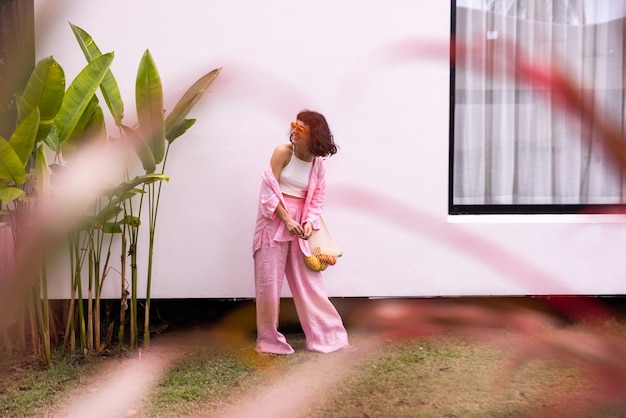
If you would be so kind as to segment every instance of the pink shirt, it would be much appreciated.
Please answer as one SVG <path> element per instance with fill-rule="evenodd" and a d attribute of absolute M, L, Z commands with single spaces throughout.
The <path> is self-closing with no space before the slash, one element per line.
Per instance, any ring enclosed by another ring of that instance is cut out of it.
<path fill-rule="evenodd" d="M 277 216 L 275 211 L 279 203 L 286 204 L 270 165 L 269 165 L 262 174 L 262 182 L 259 195 L 257 219 L 253 239 L 253 254 L 260 248 L 263 235 L 267 236 L 274 237 L 281 223 L 279 222 L 273 222 Z M 324 205 L 326 184 L 325 175 L 325 169 L 322 157 L 315 157 L 311 172 L 309 184 L 304 202 L 303 214 L 300 223 L 310 222 L 314 230 L 319 230 L 319 220 Z M 299 244 L 304 255 L 309 255 L 310 251 L 308 245 L 308 241 L 302 239 L 298 239 Z M 271 227 L 271 231 L 266 229 Z"/>

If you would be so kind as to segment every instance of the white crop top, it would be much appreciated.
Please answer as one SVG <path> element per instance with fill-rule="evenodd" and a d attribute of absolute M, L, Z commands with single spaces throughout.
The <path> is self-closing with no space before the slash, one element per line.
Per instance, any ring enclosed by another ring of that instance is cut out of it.
<path fill-rule="evenodd" d="M 308 162 L 298 159 L 293 152 L 290 162 L 282 169 L 279 181 L 279 186 L 282 193 L 300 198 L 304 198 L 306 195 L 309 183 L 309 179 L 312 166 L 312 162 Z"/>

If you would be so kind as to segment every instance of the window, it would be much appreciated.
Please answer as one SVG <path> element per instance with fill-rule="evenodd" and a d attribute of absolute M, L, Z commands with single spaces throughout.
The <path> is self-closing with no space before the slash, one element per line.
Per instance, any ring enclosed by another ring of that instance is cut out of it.
<path fill-rule="evenodd" d="M 452 35 L 456 41 L 453 45 L 455 58 L 451 73 L 451 127 L 449 212 L 453 214 L 474 213 L 575 213 L 581 211 L 601 212 L 621 207 L 626 201 L 626 170 L 617 167 L 594 126 L 594 116 L 566 110 L 552 99 L 559 97 L 544 84 L 515 72 L 522 63 L 537 68 L 560 68 L 580 88 L 580 92 L 592 105 L 593 112 L 619 129 L 622 137 L 626 123 L 624 78 L 626 73 L 624 51 L 625 13 L 623 0 L 557 0 L 549 1 L 519 0 L 458 0 L 452 4 Z"/>

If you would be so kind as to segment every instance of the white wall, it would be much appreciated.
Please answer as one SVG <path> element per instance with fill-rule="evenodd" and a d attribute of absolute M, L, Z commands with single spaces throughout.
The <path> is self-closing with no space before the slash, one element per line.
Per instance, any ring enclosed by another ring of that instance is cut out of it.
<path fill-rule="evenodd" d="M 449 114 L 449 69 L 446 59 L 450 25 L 450 5 L 444 1 L 418 0 L 264 0 L 180 0 L 176 3 L 152 0 L 36 1 L 38 59 L 53 54 L 71 80 L 85 63 L 67 22 L 87 30 L 104 52 L 115 51 L 113 70 L 126 101 L 126 124 L 134 123 L 134 77 L 143 50 L 150 49 L 163 79 L 168 110 L 195 79 L 213 68 L 224 67 L 210 94 L 193 111 L 198 123 L 174 144 L 166 172 L 172 179 L 164 187 L 158 225 L 152 298 L 210 298 L 253 297 L 251 242 L 260 177 L 276 144 L 287 141 L 288 124 L 302 107 L 324 112 L 341 150 L 327 161 L 328 189 L 326 219 L 344 253 L 338 264 L 326 271 L 327 288 L 332 296 L 412 296 L 563 294 L 625 294 L 626 231 L 620 219 L 569 217 L 447 217 Z M 66 274 L 58 274 L 50 297 L 68 297 Z M 105 297 L 119 296 L 119 274 L 112 271 L 106 285 Z M 418 55 L 419 45 L 428 45 L 429 56 Z"/>

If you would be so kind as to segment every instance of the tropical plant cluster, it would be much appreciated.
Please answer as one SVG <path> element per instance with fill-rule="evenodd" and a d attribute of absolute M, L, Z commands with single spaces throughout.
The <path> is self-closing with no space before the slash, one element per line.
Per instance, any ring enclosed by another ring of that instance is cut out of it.
<path fill-rule="evenodd" d="M 117 341 L 134 349 L 139 345 L 141 328 L 143 346 L 150 344 L 150 295 L 155 234 L 161 189 L 164 181 L 169 181 L 165 168 L 171 145 L 197 121 L 186 117 L 219 74 L 220 68 L 208 72 L 192 84 L 169 113 L 164 110 L 163 88 L 156 64 L 148 49 L 141 58 L 135 83 L 136 123 L 129 124 L 124 121 L 124 105 L 118 84 L 111 70 L 114 52 L 102 53 L 90 35 L 84 30 L 70 23 L 71 29 L 88 63 L 66 87 L 65 71 L 52 56 L 41 59 L 36 65 L 24 89 L 18 93 L 16 103 L 18 114 L 15 129 L 8 140 L 0 136 L 0 221 L 8 224 L 12 233 L 12 254 L 16 256 L 25 250 L 29 234 L 33 234 L 33 218 L 63 185 L 55 183 L 61 172 L 72 165 L 83 148 L 90 147 L 110 147 L 114 143 L 131 144 L 135 158 L 123 158 L 119 160 L 120 182 L 97 193 L 90 206 L 80 214 L 80 220 L 65 232 L 71 285 L 68 306 L 64 314 L 62 332 L 51 331 L 51 317 L 45 258 L 32 277 L 18 277 L 27 287 L 25 300 L 17 305 L 14 323 L 0 326 L 2 335 L 0 347 L 9 353 L 18 348 L 35 351 L 47 365 L 51 364 L 51 342 L 61 344 L 62 349 L 85 354 L 102 351 L 114 338 L 114 321 L 103 328 L 101 288 L 112 271 L 119 272 L 120 296 Z M 141 250 L 139 230 L 145 227 L 147 217 L 148 235 L 145 300 L 138 301 L 138 254 Z M 97 93 L 99 89 L 113 123 L 106 116 Z M 141 303 L 145 319 L 141 325 L 138 314 Z M 112 254 L 121 254 L 119 261 L 112 259 Z"/>

